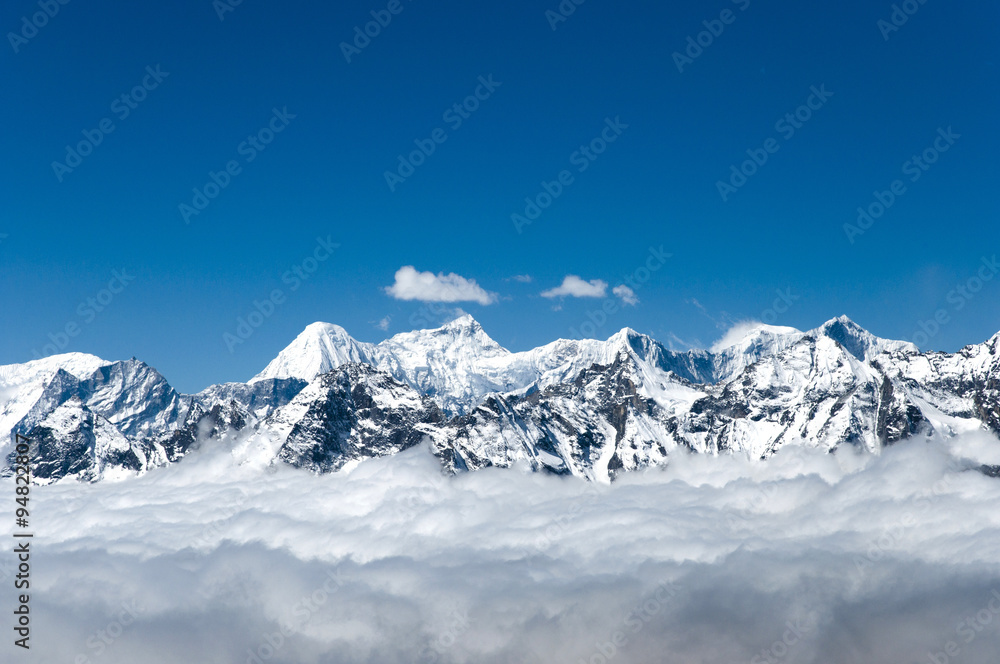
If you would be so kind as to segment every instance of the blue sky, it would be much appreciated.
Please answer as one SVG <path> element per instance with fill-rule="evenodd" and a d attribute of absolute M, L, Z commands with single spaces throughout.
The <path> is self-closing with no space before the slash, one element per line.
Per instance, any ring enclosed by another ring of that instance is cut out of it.
<path fill-rule="evenodd" d="M 577 334 L 605 338 L 627 325 L 676 346 L 709 345 L 737 320 L 755 319 L 807 329 L 843 313 L 880 336 L 917 340 L 924 347 L 951 351 L 1000 331 L 1000 281 L 989 261 L 1000 249 L 996 191 L 998 140 L 996 4 L 927 1 L 891 32 L 892 3 L 765 3 L 758 0 L 675 3 L 586 1 L 562 22 L 551 18 L 559 2 L 443 3 L 373 1 L 284 5 L 246 0 L 222 16 L 210 0 L 187 0 L 161 5 L 69 1 L 35 31 L 26 27 L 39 3 L 15 0 L 0 13 L 4 33 L 3 210 L 0 220 L 0 364 L 28 361 L 50 344 L 114 359 L 136 356 L 159 369 L 179 389 L 192 392 L 214 382 L 249 379 L 311 321 L 337 322 L 362 341 L 447 321 L 458 308 L 475 316 L 498 342 L 516 351 Z M 561 172 L 567 185 L 529 226 L 512 221 L 548 184 L 555 193 Z M 224 339 L 277 289 L 281 297 L 241 344 Z M 392 20 L 346 59 L 341 42 L 352 42 L 374 13 Z M 733 192 L 718 186 L 753 156 L 768 159 Z M 862 207 L 876 211 L 891 201 L 862 234 L 844 232 Z M 101 140 L 67 172 L 67 147 Z M 410 173 L 398 160 L 418 149 L 434 150 Z M 679 72 L 675 55 L 706 31 Z M 642 279 L 651 251 L 672 254 Z M 210 201 L 196 197 L 213 179 L 225 184 Z M 934 164 L 906 164 L 927 149 Z M 179 208 L 208 202 L 195 216 Z M 473 300 L 440 303 L 400 297 Z M 632 295 L 618 289 L 632 275 Z"/>

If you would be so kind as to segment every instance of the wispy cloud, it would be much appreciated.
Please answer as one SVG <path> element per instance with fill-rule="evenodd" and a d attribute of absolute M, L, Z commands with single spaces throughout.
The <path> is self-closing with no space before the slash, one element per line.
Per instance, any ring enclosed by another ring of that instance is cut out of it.
<path fill-rule="evenodd" d="M 391 320 L 391 316 L 386 316 L 379 321 L 374 325 L 380 330 L 384 331 L 388 330 Z"/>
<path fill-rule="evenodd" d="M 695 298 L 683 300 L 685 303 L 694 306 L 704 316 L 714 323 L 717 329 L 725 330 L 740 322 L 735 319 L 731 315 L 724 311 L 720 312 L 720 316 L 713 316 L 703 304 Z"/>
<path fill-rule="evenodd" d="M 605 281 L 598 279 L 587 281 L 583 280 L 579 276 L 570 274 L 566 276 L 560 286 L 541 292 L 542 296 L 548 298 L 564 297 L 568 296 L 573 297 L 587 297 L 596 298 L 605 297 L 608 285 Z"/>
<path fill-rule="evenodd" d="M 736 345 L 751 332 L 764 324 L 755 320 L 745 320 L 738 322 L 728 329 L 722 337 L 712 344 L 710 350 L 714 352 L 718 352 L 726 348 Z"/>
<path fill-rule="evenodd" d="M 638 304 L 639 300 L 634 291 L 629 287 L 623 284 L 618 286 L 617 286 L 612 290 L 613 294 L 620 298 L 626 305 L 634 306 Z"/>
<path fill-rule="evenodd" d="M 690 341 L 686 341 L 672 331 L 668 332 L 666 341 L 667 345 L 670 350 L 677 350 L 686 351 L 693 348 L 702 348 L 703 344 L 696 338 L 694 338 Z"/>
<path fill-rule="evenodd" d="M 385 288 L 387 294 L 399 300 L 430 302 L 476 302 L 482 305 L 488 305 L 497 301 L 498 297 L 496 293 L 489 292 L 479 286 L 475 280 L 469 279 L 454 273 L 444 274 L 445 273 L 418 272 L 413 265 L 401 267 L 395 274 L 395 281 L 393 285 Z"/>

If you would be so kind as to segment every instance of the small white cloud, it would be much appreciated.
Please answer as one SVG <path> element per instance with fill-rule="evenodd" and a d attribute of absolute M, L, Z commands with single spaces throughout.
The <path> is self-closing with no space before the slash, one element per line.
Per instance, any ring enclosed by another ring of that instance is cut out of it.
<path fill-rule="evenodd" d="M 418 272 L 414 266 L 403 266 L 395 274 L 395 284 L 384 289 L 387 294 L 399 300 L 414 300 L 426 302 L 460 302 L 471 301 L 487 306 L 497 301 L 497 294 L 486 291 L 474 281 L 453 273 L 446 274 L 440 273 L 436 275 L 431 272 Z"/>
<path fill-rule="evenodd" d="M 575 275 L 567 275 L 559 287 L 547 290 L 541 293 L 542 297 L 550 298 L 570 296 L 573 297 L 590 297 L 595 298 L 604 297 L 608 286 L 607 282 L 598 279 L 586 281 Z"/>
<path fill-rule="evenodd" d="M 634 306 L 638 304 L 639 300 L 634 291 L 629 287 L 623 284 L 618 286 L 617 286 L 612 290 L 613 294 L 617 296 L 627 305 Z"/>
<path fill-rule="evenodd" d="M 533 277 L 530 275 L 514 275 L 511 279 L 518 282 L 525 283 L 529 283 L 533 282 Z"/>
<path fill-rule="evenodd" d="M 387 330 L 391 321 L 391 316 L 386 316 L 379 321 L 375 326 L 379 329 L 385 331 Z"/>

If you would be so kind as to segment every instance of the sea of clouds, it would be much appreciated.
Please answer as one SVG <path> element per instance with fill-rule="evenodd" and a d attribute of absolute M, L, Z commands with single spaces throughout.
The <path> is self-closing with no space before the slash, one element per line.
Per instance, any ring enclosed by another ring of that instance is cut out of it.
<path fill-rule="evenodd" d="M 13 647 L 13 545 L 0 558 L 0 601 L 5 613 L 3 662 L 98 664 L 221 663 L 636 663 L 990 663 L 1000 659 L 1000 481 L 977 470 L 982 464 L 1000 464 L 1000 441 L 984 433 L 945 441 L 910 441 L 872 457 L 847 446 L 832 454 L 791 446 L 765 463 L 741 458 L 674 455 L 668 468 L 626 475 L 609 487 L 507 468 L 443 477 L 433 456 L 423 447 L 321 477 L 283 466 L 264 472 L 234 465 L 225 451 L 202 450 L 174 466 L 125 481 L 86 485 L 70 481 L 34 489 L 32 496 L 32 647 L 29 653 Z M 13 483 L 0 481 L 0 499 L 14 503 Z M 0 535 L 10 544 L 13 523 L 4 523 Z"/>

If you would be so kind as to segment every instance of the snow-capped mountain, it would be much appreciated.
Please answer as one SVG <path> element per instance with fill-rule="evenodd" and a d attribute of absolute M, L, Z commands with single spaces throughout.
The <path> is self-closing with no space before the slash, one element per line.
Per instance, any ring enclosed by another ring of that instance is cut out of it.
<path fill-rule="evenodd" d="M 307 326 L 304 331 L 256 376 L 250 380 L 249 385 L 268 379 L 280 379 L 297 378 L 309 381 L 342 365 L 350 363 L 360 363 L 373 364 L 375 345 L 356 341 L 340 326 L 327 323 L 317 322 Z"/>
<path fill-rule="evenodd" d="M 553 384 L 527 395 L 493 395 L 467 415 L 456 418 L 451 422 L 445 444 L 435 449 L 447 468 L 466 470 L 525 463 L 534 469 L 607 481 L 623 470 L 632 470 L 665 462 L 671 450 L 686 442 L 674 436 L 677 415 L 687 411 L 704 393 L 695 386 L 670 374 L 656 374 L 632 353 L 621 349 L 608 364 L 593 364 L 569 381 Z"/>
<path fill-rule="evenodd" d="M 100 367 L 110 363 L 92 355 L 81 353 L 68 353 L 20 364 L 0 366 L 0 451 L 12 435 L 19 423 L 23 423 L 22 428 L 38 422 L 53 406 L 42 400 L 43 393 L 59 390 L 51 384 L 61 370 L 64 374 L 59 381 L 86 378 Z M 34 417 L 28 416 L 34 408 Z"/>
<path fill-rule="evenodd" d="M 711 383 L 739 372 L 763 354 L 771 354 L 791 344 L 801 333 L 783 335 L 770 330 L 792 330 L 766 326 L 758 333 L 751 333 L 738 344 L 714 354 L 701 351 L 678 352 L 669 350 L 650 337 L 626 328 L 606 340 L 559 340 L 529 351 L 512 353 L 493 340 L 471 316 L 465 315 L 439 328 L 402 333 L 376 345 L 355 341 L 339 326 L 322 323 L 311 324 L 260 373 L 250 383 L 272 378 L 296 378 L 308 381 L 339 366 L 354 362 L 370 364 L 436 400 L 448 415 L 467 413 L 490 394 L 542 388 L 570 380 L 594 363 L 610 364 L 621 350 L 626 350 L 659 371 L 673 373 L 690 381 Z"/>
<path fill-rule="evenodd" d="M 678 447 L 706 454 L 738 453 L 765 458 L 789 443 L 832 449 L 847 443 L 874 452 L 901 439 L 935 432 L 950 435 L 976 428 L 1000 433 L 1000 335 L 955 353 L 922 353 L 910 343 L 880 339 L 843 316 L 809 331 L 763 325 L 735 329 L 711 350 L 674 351 L 627 327 L 606 340 L 561 340 L 524 352 L 511 352 L 493 341 L 473 318 L 465 316 L 439 328 L 402 333 L 375 345 L 357 341 L 338 325 L 312 323 L 249 383 L 220 383 L 194 395 L 179 395 L 157 371 L 136 359 L 111 363 L 89 355 L 71 354 L 0 368 L 0 453 L 7 457 L 14 432 L 37 439 L 39 478 L 108 479 L 176 462 L 200 445 L 222 445 L 242 464 L 286 463 L 326 473 L 365 458 L 390 454 L 425 443 L 450 472 L 520 464 L 539 470 L 608 482 L 620 473 L 665 463 Z"/>

